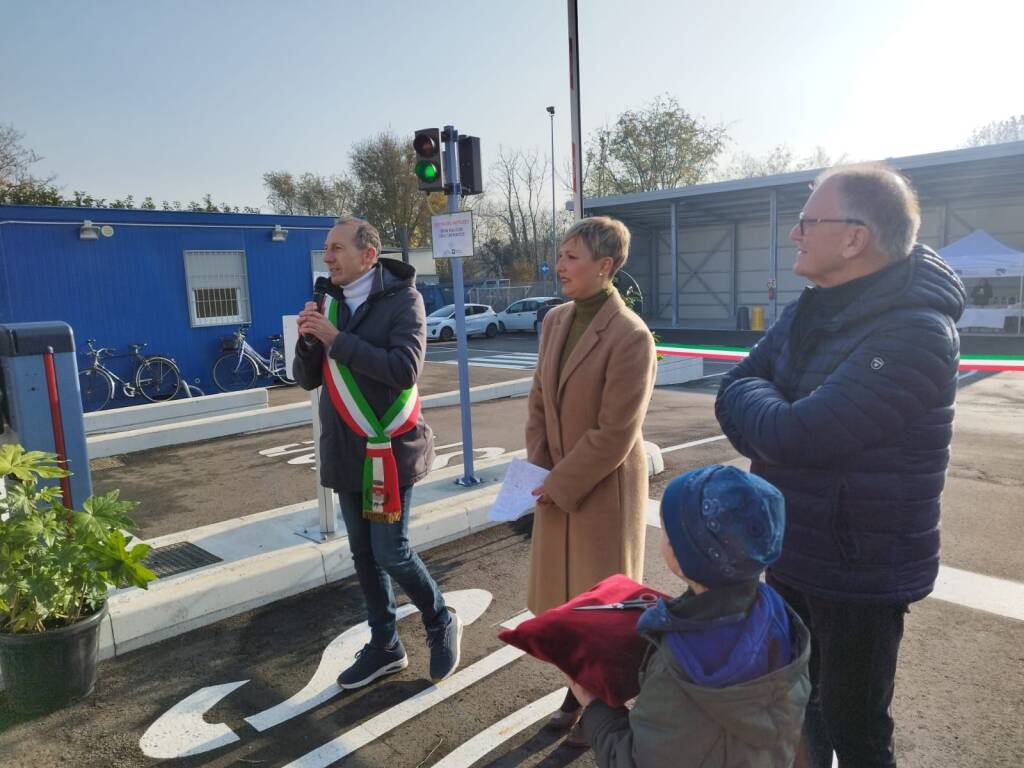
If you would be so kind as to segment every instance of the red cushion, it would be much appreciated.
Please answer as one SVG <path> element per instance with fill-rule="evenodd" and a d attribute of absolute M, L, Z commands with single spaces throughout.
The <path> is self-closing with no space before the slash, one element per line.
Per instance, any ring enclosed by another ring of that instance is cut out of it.
<path fill-rule="evenodd" d="M 607 578 L 562 606 L 556 607 L 522 623 L 516 629 L 501 631 L 499 638 L 541 660 L 552 663 L 585 688 L 613 707 L 621 706 L 639 693 L 638 674 L 648 643 L 636 633 L 636 624 L 641 614 L 639 610 L 573 611 L 575 606 L 607 604 L 638 598 L 643 592 L 662 597 L 669 597 L 619 574 Z"/>

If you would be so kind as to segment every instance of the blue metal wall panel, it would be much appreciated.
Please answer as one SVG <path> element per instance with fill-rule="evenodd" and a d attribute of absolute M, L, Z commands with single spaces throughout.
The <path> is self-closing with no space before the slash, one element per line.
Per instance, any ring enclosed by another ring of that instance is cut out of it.
<path fill-rule="evenodd" d="M 309 251 L 322 249 L 325 234 L 334 221 L 328 217 L 313 217 L 0 206 L 0 320 L 7 322 L 61 320 L 72 326 L 80 350 L 88 338 L 95 338 L 98 345 L 116 347 L 126 352 L 127 343 L 147 342 L 147 351 L 174 356 L 188 380 L 212 393 L 211 366 L 220 352 L 220 337 L 232 334 L 236 325 L 191 327 L 183 253 L 187 250 L 238 250 L 245 251 L 252 325 L 250 340 L 261 353 L 270 348 L 266 336 L 281 332 L 281 316 L 297 313 L 311 293 Z M 114 235 L 93 241 L 79 240 L 79 228 L 84 219 L 114 227 Z M 108 366 L 126 379 L 133 368 L 128 358 L 108 360 Z M 272 242 L 270 233 L 276 223 L 289 230 L 285 243 Z M 126 405 L 132 401 L 119 400 L 111 405 Z"/>

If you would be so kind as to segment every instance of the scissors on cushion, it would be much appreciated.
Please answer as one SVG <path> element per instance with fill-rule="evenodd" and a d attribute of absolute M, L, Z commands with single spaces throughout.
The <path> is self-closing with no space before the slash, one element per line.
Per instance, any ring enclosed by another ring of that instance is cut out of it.
<path fill-rule="evenodd" d="M 604 610 L 643 610 L 653 606 L 657 602 L 658 597 L 651 593 L 643 593 L 635 599 L 608 604 L 577 606 L 572 610 L 581 611 Z"/>

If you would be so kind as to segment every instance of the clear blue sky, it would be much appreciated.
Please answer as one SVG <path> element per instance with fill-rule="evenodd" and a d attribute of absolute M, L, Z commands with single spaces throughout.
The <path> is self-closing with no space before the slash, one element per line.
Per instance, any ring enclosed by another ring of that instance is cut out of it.
<path fill-rule="evenodd" d="M 160 3 L 123 0 L 0 0 L 0 123 L 13 123 L 44 160 L 35 167 L 36 174 L 54 174 L 67 193 L 79 188 L 103 197 L 134 196 L 186 201 L 210 191 L 216 200 L 267 208 L 260 174 L 271 169 L 332 173 L 345 169 L 352 144 L 384 129 L 411 136 L 413 129 L 447 123 L 481 137 L 486 165 L 500 145 L 549 153 L 548 104 L 556 105 L 556 167 L 565 168 L 569 145 L 566 13 L 563 0 L 452 2 L 458 17 L 451 26 L 427 15 L 446 4 L 382 0 L 166 0 Z M 693 113 L 730 126 L 734 149 L 761 155 L 782 142 L 804 155 L 818 145 L 859 160 L 956 148 L 978 125 L 1024 112 L 1021 60 L 1024 2 L 867 0 L 856 3 L 676 0 L 580 0 L 583 134 L 667 92 Z M 455 50 L 450 65 L 441 57 L 445 50 Z"/>

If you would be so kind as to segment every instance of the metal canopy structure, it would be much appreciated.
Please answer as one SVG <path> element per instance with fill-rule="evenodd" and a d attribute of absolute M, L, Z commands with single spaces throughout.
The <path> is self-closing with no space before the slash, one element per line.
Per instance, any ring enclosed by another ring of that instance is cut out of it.
<path fill-rule="evenodd" d="M 643 242 L 648 242 L 648 273 L 637 278 L 656 294 L 651 320 L 669 320 L 667 308 L 671 307 L 671 327 L 679 326 L 680 290 L 704 286 L 711 328 L 734 322 L 739 305 L 751 302 L 752 285 L 739 286 L 737 245 L 738 227 L 746 226 L 760 238 L 757 264 L 747 263 L 748 273 L 761 272 L 758 304 L 767 304 L 769 321 L 775 320 L 780 250 L 787 250 L 787 233 L 810 193 L 809 186 L 822 170 L 818 169 L 769 176 L 704 184 L 681 188 L 583 200 L 587 215 L 609 215 L 625 222 L 638 242 L 629 262 L 643 274 Z M 956 205 L 982 206 L 1014 198 L 1024 199 L 1024 141 L 888 159 L 883 161 L 907 174 L 916 189 L 926 216 L 939 216 L 930 244 L 941 248 L 949 242 L 951 221 L 957 219 Z M 686 259 L 680 257 L 687 247 L 690 232 L 705 228 L 712 245 Z M 714 281 L 700 272 L 717 257 L 722 260 L 716 271 L 718 289 L 710 288 Z M 782 293 L 791 294 L 800 289 L 784 273 Z M 725 280 L 725 259 L 731 259 L 732 280 Z M 657 301 L 658 296 L 668 293 L 667 301 Z M 1024 209 L 1017 218 L 1024 220 Z"/>
<path fill-rule="evenodd" d="M 703 184 L 680 188 L 589 199 L 584 199 L 584 210 L 591 215 L 610 215 L 641 226 L 664 226 L 668 208 L 672 202 L 678 203 L 679 224 L 726 221 L 768 214 L 769 191 L 777 190 L 779 211 L 800 210 L 809 193 L 809 185 L 824 168 L 776 175 Z M 1000 196 L 1024 193 L 1024 141 L 882 160 L 910 177 L 923 203 L 929 200 L 947 201 L 984 196 Z"/>

